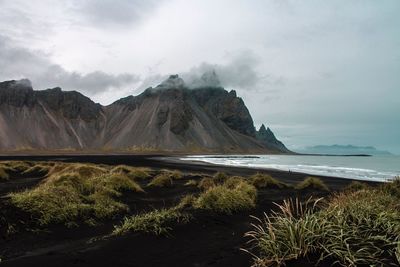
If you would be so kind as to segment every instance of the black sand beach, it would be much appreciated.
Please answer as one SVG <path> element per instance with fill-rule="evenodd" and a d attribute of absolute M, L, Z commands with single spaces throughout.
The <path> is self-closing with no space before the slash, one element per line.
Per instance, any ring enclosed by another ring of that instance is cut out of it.
<path fill-rule="evenodd" d="M 275 208 L 274 202 L 280 203 L 285 199 L 291 197 L 307 198 L 311 195 L 321 197 L 328 195 L 326 191 L 299 191 L 288 187 L 288 189 L 262 189 L 258 190 L 257 207 L 253 210 L 229 215 L 223 215 L 198 211 L 194 215 L 194 219 L 186 225 L 180 225 L 173 229 L 170 236 L 155 236 L 147 234 L 130 234 L 120 237 L 104 238 L 124 216 L 108 220 L 95 227 L 84 226 L 68 228 L 62 225 L 54 225 L 43 231 L 17 233 L 9 237 L 1 236 L 0 249 L 1 266 L 250 266 L 252 261 L 250 255 L 239 249 L 246 248 L 246 240 L 243 236 L 250 228 L 250 224 L 254 222 L 250 215 L 261 216 L 264 212 L 268 213 Z M 185 175 L 183 179 L 170 188 L 158 188 L 146 189 L 145 195 L 124 194 L 123 198 L 133 214 L 156 208 L 168 207 L 177 203 L 181 197 L 189 193 L 196 192 L 197 188 L 189 188 L 183 185 L 188 179 L 200 179 L 201 174 L 212 175 L 217 172 L 224 172 L 230 175 L 248 176 L 258 172 L 268 173 L 279 180 L 290 184 L 294 184 L 304 179 L 307 174 L 270 170 L 264 170 L 219 166 L 196 162 L 180 161 L 173 157 L 162 155 L 84 155 L 80 156 L 70 155 L 64 156 L 0 156 L 0 160 L 58 161 L 69 162 L 79 162 L 114 165 L 123 164 L 132 166 L 149 167 L 153 169 L 174 169 L 182 171 Z M 5 216 L 12 216 L 16 219 L 24 214 L 19 214 L 3 204 L 7 193 L 32 187 L 41 181 L 43 177 L 16 177 L 0 184 L 0 199 L 1 213 Z M 320 177 L 333 192 L 339 190 L 349 184 L 352 180 L 330 177 Z M 291 266 L 309 266 L 309 262 L 296 261 L 287 265 Z"/>

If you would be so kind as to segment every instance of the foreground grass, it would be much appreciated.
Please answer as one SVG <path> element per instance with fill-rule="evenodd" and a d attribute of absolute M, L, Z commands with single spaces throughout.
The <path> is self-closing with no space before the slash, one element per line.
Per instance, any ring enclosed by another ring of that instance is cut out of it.
<path fill-rule="evenodd" d="M 182 212 L 176 208 L 166 209 L 154 210 L 150 212 L 129 217 L 125 218 L 121 225 L 115 226 L 112 235 L 121 235 L 126 234 L 130 232 L 141 232 L 153 234 L 158 235 L 165 235 L 169 233 L 174 225 L 179 224 L 184 224 L 190 221 L 191 216 L 187 213 Z"/>
<path fill-rule="evenodd" d="M 51 223 L 61 223 L 71 226 L 81 222 L 92 224 L 99 220 L 128 210 L 127 206 L 118 200 L 123 191 L 143 192 L 143 189 L 132 179 L 125 174 L 112 172 L 108 169 L 91 164 L 69 164 L 57 163 L 48 170 L 48 175 L 43 182 L 34 188 L 19 192 L 9 194 L 12 205 L 30 214 L 37 221 L 39 225 L 47 225 Z M 24 172 L 30 169 L 25 168 Z"/>
<path fill-rule="evenodd" d="M 259 255 L 255 258 L 254 266 L 270 266 L 283 265 L 289 260 L 308 257 L 313 257 L 320 260 L 326 260 L 344 266 L 377 266 L 390 265 L 397 266 L 400 262 L 400 210 L 399 206 L 400 194 L 400 179 L 379 188 L 370 188 L 343 192 L 335 195 L 320 205 L 315 205 L 316 202 L 301 203 L 297 201 L 285 201 L 280 207 L 280 211 L 256 220 L 259 222 L 253 225 L 253 231 L 246 234 L 250 239 L 251 248 L 259 251 Z"/>

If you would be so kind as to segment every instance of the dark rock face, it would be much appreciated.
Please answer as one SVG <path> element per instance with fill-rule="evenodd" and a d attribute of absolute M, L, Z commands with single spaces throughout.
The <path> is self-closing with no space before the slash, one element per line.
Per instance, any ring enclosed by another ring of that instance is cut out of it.
<path fill-rule="evenodd" d="M 101 106 L 80 93 L 73 91 L 66 92 L 56 88 L 35 92 L 28 80 L 0 82 L 0 150 L 43 149 L 47 150 L 60 149 L 127 150 L 184 151 L 234 153 L 275 153 L 289 151 L 267 129 L 255 131 L 252 118 L 242 99 L 236 96 L 236 91 L 227 91 L 220 87 L 204 87 L 191 90 L 187 88 L 183 80 L 176 75 L 171 75 L 169 79 L 154 88 L 148 88 L 141 95 L 125 97 L 107 106 Z M 212 73 L 207 79 L 215 82 Z"/>
<path fill-rule="evenodd" d="M 274 134 L 270 129 L 269 127 L 266 129 L 263 123 L 262 125 L 258 131 L 256 132 L 256 136 L 258 140 L 262 142 L 266 147 L 272 149 L 276 149 L 280 151 L 286 152 L 290 152 L 285 146 L 282 142 L 277 139 Z"/>
<path fill-rule="evenodd" d="M 220 87 L 218 88 L 207 87 L 203 88 L 194 89 L 192 93 L 197 102 L 208 112 L 212 114 L 225 123 L 228 127 L 245 135 L 255 137 L 255 130 L 252 118 L 242 99 L 237 97 L 235 91 L 233 90 L 228 93 L 227 91 Z"/>

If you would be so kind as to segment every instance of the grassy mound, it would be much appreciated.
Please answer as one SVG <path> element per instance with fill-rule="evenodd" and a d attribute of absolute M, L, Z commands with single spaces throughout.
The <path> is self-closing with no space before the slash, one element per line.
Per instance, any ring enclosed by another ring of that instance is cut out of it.
<path fill-rule="evenodd" d="M 329 191 L 329 189 L 321 179 L 314 177 L 308 176 L 310 177 L 307 177 L 301 182 L 295 186 L 295 189 L 302 190 L 312 189 L 313 190 Z"/>
<path fill-rule="evenodd" d="M 143 180 L 149 178 L 150 176 L 149 171 L 150 173 L 150 169 L 146 168 L 140 168 L 123 165 L 118 165 L 111 170 L 112 173 L 122 173 L 126 175 L 132 179 L 136 179 Z"/>
<path fill-rule="evenodd" d="M 172 187 L 173 185 L 173 181 L 170 175 L 165 173 L 162 173 L 153 178 L 147 186 L 150 187 Z"/>
<path fill-rule="evenodd" d="M 400 215 L 399 202 L 400 182 L 396 181 L 377 188 L 370 188 L 357 191 L 345 191 L 332 197 L 317 209 L 312 203 L 301 204 L 297 201 L 285 201 L 280 207 L 280 211 L 258 220 L 258 224 L 253 225 L 253 231 L 247 233 L 253 248 L 260 252 L 259 256 L 255 258 L 254 266 L 271 266 L 282 265 L 289 260 L 312 257 L 322 260 L 328 260 L 343 266 L 377 266 L 398 265 L 400 261 Z"/>
<path fill-rule="evenodd" d="M 10 194 L 12 204 L 17 207 L 31 214 L 37 220 L 40 225 L 46 225 L 52 223 L 63 223 L 67 225 L 73 225 L 82 221 L 93 223 L 95 221 L 128 210 L 127 206 L 117 200 L 117 199 L 125 189 L 136 192 L 143 192 L 142 188 L 126 175 L 122 174 L 111 173 L 107 170 L 90 164 L 56 164 L 49 172 L 49 176 L 40 184 L 37 187 L 20 192 Z"/>
<path fill-rule="evenodd" d="M 289 186 L 288 185 L 284 183 L 279 181 L 271 176 L 267 174 L 258 173 L 250 177 L 250 180 L 253 185 L 258 188 L 277 188 L 279 189 L 286 188 Z"/>
<path fill-rule="evenodd" d="M 247 210 L 255 207 L 256 201 L 257 191 L 255 187 L 251 185 L 244 181 L 238 181 L 236 184 L 232 181 L 227 184 L 217 185 L 209 188 L 198 196 L 194 202 L 192 207 L 199 209 L 208 210 L 220 213 L 231 214 L 231 213 L 243 210 Z"/>
<path fill-rule="evenodd" d="M 111 235 L 122 235 L 131 232 L 140 232 L 149 233 L 153 234 L 158 235 L 168 234 L 170 230 L 172 230 L 173 225 L 178 224 L 183 224 L 189 222 L 191 216 L 182 212 L 175 208 L 171 208 L 169 209 L 165 209 L 155 210 L 147 213 L 136 215 L 130 217 L 126 217 L 121 225 L 115 227 Z"/>

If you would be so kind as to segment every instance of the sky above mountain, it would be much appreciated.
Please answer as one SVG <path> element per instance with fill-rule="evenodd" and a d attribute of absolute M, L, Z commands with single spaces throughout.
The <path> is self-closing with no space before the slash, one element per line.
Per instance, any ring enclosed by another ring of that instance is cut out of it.
<path fill-rule="evenodd" d="M 144 88 L 157 85 L 169 75 L 177 73 L 187 81 L 194 81 L 205 72 L 215 71 L 225 89 L 235 89 L 244 100 L 258 126 L 265 122 L 290 149 L 317 144 L 341 144 L 370 145 L 400 154 L 400 15 L 400 1 L 358 1 L 354 0 L 330 1 L 296 1 L 274 0 L 267 1 L 207 0 L 198 1 L 188 0 L 155 1 L 151 0 L 44 0 L 38 1 L 0 0 L 0 80 L 29 78 L 36 90 L 59 86 L 66 90 L 77 90 L 104 104 L 108 104 L 123 96 L 139 94 Z"/>

